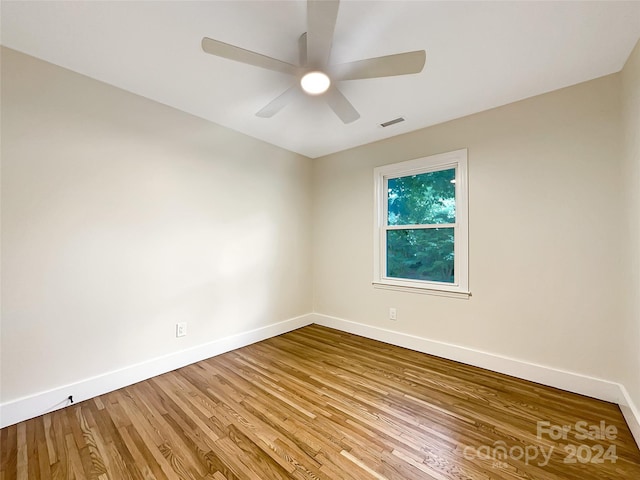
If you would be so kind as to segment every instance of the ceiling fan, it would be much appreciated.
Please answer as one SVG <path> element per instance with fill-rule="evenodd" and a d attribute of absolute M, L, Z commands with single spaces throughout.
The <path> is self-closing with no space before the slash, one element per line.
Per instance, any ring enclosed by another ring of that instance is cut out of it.
<path fill-rule="evenodd" d="M 258 117 L 268 118 L 273 116 L 299 95 L 305 93 L 312 95 L 322 95 L 328 105 L 345 124 L 351 123 L 360 117 L 359 113 L 335 85 L 339 81 L 393 76 L 420 73 L 424 67 L 426 56 L 425 50 L 414 51 L 339 64 L 330 64 L 329 59 L 340 0 L 307 0 L 307 32 L 302 34 L 298 41 L 299 51 L 299 66 L 216 40 L 205 37 L 202 40 L 202 49 L 207 53 L 246 64 L 292 75 L 297 80 L 294 84 L 256 113 Z"/>

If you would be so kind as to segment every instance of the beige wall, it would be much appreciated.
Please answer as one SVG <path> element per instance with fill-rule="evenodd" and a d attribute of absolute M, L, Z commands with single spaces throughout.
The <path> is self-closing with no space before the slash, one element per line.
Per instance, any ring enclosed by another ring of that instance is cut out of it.
<path fill-rule="evenodd" d="M 620 380 L 623 364 L 620 348 L 623 309 L 622 272 L 627 266 L 622 250 L 624 243 L 616 227 L 623 224 L 621 182 L 621 154 L 620 75 L 613 75 L 415 132 L 314 160 L 314 311 L 365 324 L 610 380 Z M 371 284 L 372 276 L 373 167 L 462 148 L 468 148 L 470 196 L 470 286 L 473 296 L 468 300 L 374 289 Z M 388 307 L 397 307 L 398 321 L 388 321 Z"/>
<path fill-rule="evenodd" d="M 625 222 L 629 228 L 628 236 L 629 242 L 626 263 L 626 270 L 629 275 L 627 289 L 629 311 L 627 315 L 628 324 L 625 333 L 627 359 L 625 385 L 629 392 L 636 407 L 640 409 L 640 40 L 627 62 L 621 74 L 625 153 L 624 157 L 625 201 L 628 216 Z"/>
<path fill-rule="evenodd" d="M 217 339 L 311 312 L 310 253 L 310 216 L 311 160 L 11 50 L 2 49 L 2 403 Z M 177 321 L 188 321 L 188 337 L 175 338 L 174 328 Z"/>

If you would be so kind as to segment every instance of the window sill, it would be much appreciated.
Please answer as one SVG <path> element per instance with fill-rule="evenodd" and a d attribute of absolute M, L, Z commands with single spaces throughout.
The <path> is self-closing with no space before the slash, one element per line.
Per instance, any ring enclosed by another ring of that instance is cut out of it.
<path fill-rule="evenodd" d="M 413 293 L 440 296 L 452 298 L 469 299 L 471 296 L 471 292 L 452 291 L 435 289 L 423 287 L 415 287 L 376 282 L 372 282 L 373 287 L 376 288 L 397 291 Z"/>

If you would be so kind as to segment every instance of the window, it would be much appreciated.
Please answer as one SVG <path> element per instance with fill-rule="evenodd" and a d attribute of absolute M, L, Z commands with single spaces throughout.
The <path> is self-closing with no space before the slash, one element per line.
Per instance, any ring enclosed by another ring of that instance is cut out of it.
<path fill-rule="evenodd" d="M 374 285 L 379 287 L 468 297 L 468 229 L 467 206 L 467 149 L 379 167 L 374 170 L 375 196 L 374 243 Z"/>

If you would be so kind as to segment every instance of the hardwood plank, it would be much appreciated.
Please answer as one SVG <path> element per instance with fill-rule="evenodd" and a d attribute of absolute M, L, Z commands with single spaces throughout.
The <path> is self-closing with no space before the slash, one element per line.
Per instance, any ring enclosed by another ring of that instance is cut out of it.
<path fill-rule="evenodd" d="M 1 461 L 0 468 L 0 479 L 3 480 L 13 479 L 17 478 L 18 445 L 17 434 L 17 426 L 13 425 L 4 429 L 0 430 L 0 445 L 1 449 L 0 454 Z"/>
<path fill-rule="evenodd" d="M 82 460 L 80 454 L 80 450 L 75 443 L 72 435 L 68 434 L 65 438 L 65 442 L 67 449 L 69 453 L 69 462 L 67 470 L 71 475 L 72 472 L 73 476 L 69 475 L 69 478 L 74 478 L 78 480 L 83 480 L 87 478 L 84 468 Z"/>
<path fill-rule="evenodd" d="M 30 479 L 149 480 L 246 480 L 312 479 L 317 480 L 573 480 L 640 479 L 640 453 L 616 405 L 322 327 L 312 325 L 139 383 L 1 430 L 0 480 Z M 615 438 L 576 438 L 577 421 L 589 427 L 602 425 L 616 427 Z M 573 429 L 565 438 L 552 438 L 548 431 L 538 436 L 538 421 L 552 428 L 568 425 Z M 603 460 L 605 448 L 616 454 Z"/>
<path fill-rule="evenodd" d="M 28 479 L 29 475 L 28 473 L 29 457 L 27 449 L 27 439 L 26 432 L 27 422 L 22 422 L 17 425 L 17 443 L 16 474 L 16 478 L 19 480 Z"/>

